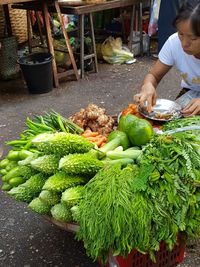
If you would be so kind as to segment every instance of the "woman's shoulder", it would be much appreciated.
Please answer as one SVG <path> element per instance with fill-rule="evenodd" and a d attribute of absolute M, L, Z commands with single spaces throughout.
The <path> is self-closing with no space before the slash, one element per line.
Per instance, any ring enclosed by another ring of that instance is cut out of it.
<path fill-rule="evenodd" d="M 178 35 L 178 33 L 175 33 L 171 35 L 165 43 L 161 50 L 159 54 L 159 58 L 161 62 L 167 65 L 168 65 L 172 66 L 176 64 L 176 62 L 180 60 L 182 57 L 182 51 L 183 51 L 181 47 L 180 41 Z"/>
<path fill-rule="evenodd" d="M 179 55 L 181 53 L 182 55 L 183 51 L 182 46 L 177 32 L 173 34 L 168 38 L 168 40 L 166 42 L 166 47 L 168 47 L 168 48 L 171 52 Z"/>
<path fill-rule="evenodd" d="M 168 41 L 174 44 L 175 43 L 180 44 L 180 40 L 178 36 L 178 33 L 177 32 L 173 34 L 168 38 Z"/>

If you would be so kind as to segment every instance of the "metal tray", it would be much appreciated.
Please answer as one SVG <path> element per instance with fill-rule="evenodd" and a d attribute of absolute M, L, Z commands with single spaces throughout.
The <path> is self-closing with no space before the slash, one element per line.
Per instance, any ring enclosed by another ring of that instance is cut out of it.
<path fill-rule="evenodd" d="M 152 120 L 159 121 L 168 121 L 180 118 L 181 116 L 182 118 L 181 110 L 181 106 L 177 103 L 173 101 L 166 99 L 157 99 L 156 104 L 153 108 L 153 111 L 150 113 L 147 112 L 144 106 L 143 108 L 140 107 L 138 108 L 139 112 L 145 117 Z"/>

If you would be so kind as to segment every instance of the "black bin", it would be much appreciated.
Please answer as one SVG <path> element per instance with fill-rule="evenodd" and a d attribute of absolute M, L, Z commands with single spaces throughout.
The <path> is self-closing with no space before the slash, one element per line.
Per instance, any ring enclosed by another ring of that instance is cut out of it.
<path fill-rule="evenodd" d="M 41 94 L 49 92 L 53 89 L 53 84 L 52 63 L 52 55 L 49 53 L 33 53 L 35 54 L 30 54 L 26 56 L 21 57 L 18 61 L 18 63 L 19 63 L 25 80 L 30 93 L 35 94 Z"/>

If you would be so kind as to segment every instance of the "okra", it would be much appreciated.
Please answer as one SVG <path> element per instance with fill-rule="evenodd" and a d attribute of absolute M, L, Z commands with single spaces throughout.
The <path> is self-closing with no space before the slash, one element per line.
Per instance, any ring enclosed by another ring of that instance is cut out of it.
<path fill-rule="evenodd" d="M 1 169 L 0 172 L 1 175 L 6 175 L 7 173 L 6 169 Z"/>
<path fill-rule="evenodd" d="M 19 151 L 11 150 L 8 152 L 7 158 L 10 160 L 18 161 L 19 159 Z"/>
<path fill-rule="evenodd" d="M 0 188 L 4 191 L 8 191 L 13 187 L 8 183 L 3 183 L 2 188 Z"/>
<path fill-rule="evenodd" d="M 27 180 L 23 177 L 19 176 L 20 177 L 15 177 L 10 179 L 9 182 L 9 183 L 12 187 L 16 187 L 21 184 L 25 182 Z"/>
<path fill-rule="evenodd" d="M 9 159 L 5 158 L 6 159 L 1 160 L 0 164 L 0 168 L 5 169 L 9 163 Z"/>

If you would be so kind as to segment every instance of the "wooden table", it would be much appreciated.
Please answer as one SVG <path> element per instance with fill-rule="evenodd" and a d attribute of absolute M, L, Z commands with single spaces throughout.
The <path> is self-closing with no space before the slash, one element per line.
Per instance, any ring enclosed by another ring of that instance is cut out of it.
<path fill-rule="evenodd" d="M 140 45 L 141 53 L 143 53 L 143 44 L 142 21 L 142 3 L 146 0 L 114 0 L 102 3 L 96 4 L 84 4 L 72 6 L 66 1 L 59 0 L 59 6 L 62 14 L 73 14 L 79 16 L 79 20 L 80 28 L 79 26 L 80 34 L 80 53 L 81 73 L 81 77 L 84 77 L 84 61 L 90 58 L 94 58 L 95 64 L 95 71 L 98 71 L 96 50 L 95 39 L 93 24 L 93 20 L 92 13 L 95 12 L 107 10 L 111 9 L 120 8 L 130 7 L 132 11 L 130 27 L 130 35 L 129 46 L 132 51 L 133 37 L 134 17 L 136 5 L 139 5 L 139 21 L 140 41 Z M 91 31 L 91 35 L 93 47 L 93 53 L 89 55 L 84 55 L 84 34 L 85 30 L 84 25 L 84 19 L 85 15 L 89 15 L 89 20 Z M 40 4 L 39 6 L 37 3 L 39 0 L 32 3 L 26 3 L 14 5 L 15 8 L 19 8 L 29 10 L 41 10 Z M 48 8 L 50 12 L 55 12 L 55 8 L 48 4 Z"/>
<path fill-rule="evenodd" d="M 1 5 L 8 4 L 12 4 L 26 2 L 30 2 L 35 0 L 1 0 L 0 3 Z"/>
<path fill-rule="evenodd" d="M 81 43 L 80 52 L 81 73 L 81 77 L 84 77 L 84 62 L 86 59 L 94 57 L 95 64 L 95 68 L 96 72 L 98 71 L 96 49 L 94 31 L 93 24 L 92 13 L 111 9 L 120 8 L 131 7 L 132 11 L 131 19 L 129 47 L 132 52 L 133 36 L 134 21 L 135 7 L 137 5 L 139 5 L 140 14 L 139 15 L 140 42 L 140 49 L 142 54 L 143 52 L 143 46 L 142 19 L 142 0 L 114 0 L 102 3 L 96 4 L 88 4 L 77 6 L 69 6 L 66 1 L 59 0 L 59 4 L 61 9 L 62 14 L 72 14 L 77 15 L 79 16 L 80 32 L 80 45 Z M 85 31 L 84 26 L 85 28 L 84 18 L 86 14 L 88 14 L 90 20 L 91 34 L 93 46 L 93 53 L 89 55 L 84 55 L 84 33 Z"/>
<path fill-rule="evenodd" d="M 62 11 L 68 12 L 68 14 L 77 14 L 77 15 L 100 11 L 118 8 L 124 8 L 122 7 L 132 6 L 139 3 L 139 2 L 143 2 L 140 0 L 113 0 L 101 3 L 95 4 L 87 4 L 76 6 L 69 5 L 67 1 L 65 1 L 59 0 L 59 4 L 61 8 Z"/>

